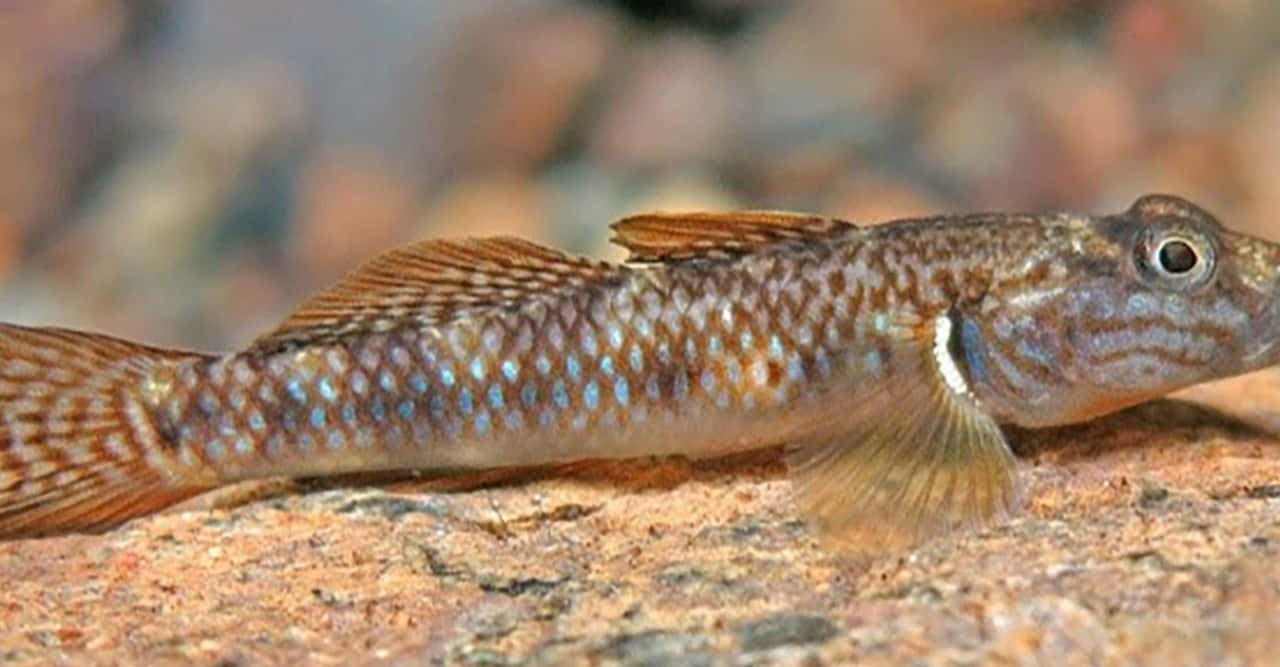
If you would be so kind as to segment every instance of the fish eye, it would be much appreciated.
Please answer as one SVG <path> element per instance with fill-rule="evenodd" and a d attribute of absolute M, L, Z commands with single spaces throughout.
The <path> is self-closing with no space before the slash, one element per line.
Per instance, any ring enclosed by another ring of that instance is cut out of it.
<path fill-rule="evenodd" d="M 1155 253 L 1156 265 L 1165 272 L 1174 275 L 1186 274 L 1194 269 L 1200 261 L 1199 254 L 1188 240 L 1177 237 L 1173 237 L 1163 240 L 1158 246 Z"/>
<path fill-rule="evenodd" d="M 1137 247 L 1134 258 L 1139 274 L 1150 283 L 1177 290 L 1196 289 L 1210 281 L 1215 271 L 1216 246 L 1211 238 L 1180 226 L 1175 228 L 1154 226 L 1146 229 Z"/>

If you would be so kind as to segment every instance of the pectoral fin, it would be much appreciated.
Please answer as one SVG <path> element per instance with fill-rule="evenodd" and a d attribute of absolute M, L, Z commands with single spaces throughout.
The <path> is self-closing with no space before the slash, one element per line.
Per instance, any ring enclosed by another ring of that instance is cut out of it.
<path fill-rule="evenodd" d="M 820 439 L 795 450 L 788 459 L 794 475 L 797 502 L 803 514 L 822 536 L 855 551 L 876 552 L 909 547 L 927 538 L 957 529 L 983 524 L 1011 508 L 1018 496 L 1013 456 L 997 424 L 969 395 L 964 374 L 949 355 L 950 320 L 944 316 L 927 325 L 918 342 L 897 350 L 898 367 L 890 371 L 890 377 L 838 420 L 839 428 L 828 429 Z"/>

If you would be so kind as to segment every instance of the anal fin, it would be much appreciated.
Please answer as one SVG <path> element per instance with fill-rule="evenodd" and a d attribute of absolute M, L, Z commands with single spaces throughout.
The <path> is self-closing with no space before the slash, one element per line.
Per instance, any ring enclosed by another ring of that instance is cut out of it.
<path fill-rule="evenodd" d="M 963 378 L 948 355 L 946 341 L 951 325 L 945 316 L 931 324 L 938 342 L 921 340 L 898 348 L 898 365 L 876 391 L 860 397 L 855 408 L 838 418 L 838 428 L 825 428 L 823 436 L 795 448 L 789 456 L 798 507 L 819 535 L 841 548 L 868 554 L 912 547 L 926 539 L 989 522 L 1014 506 L 1018 493 L 1013 456 L 996 422 L 968 395 Z"/>

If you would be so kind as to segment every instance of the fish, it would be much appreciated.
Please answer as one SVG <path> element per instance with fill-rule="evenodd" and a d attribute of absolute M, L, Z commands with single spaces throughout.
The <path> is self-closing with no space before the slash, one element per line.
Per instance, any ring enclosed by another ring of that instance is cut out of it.
<path fill-rule="evenodd" d="M 1190 385 L 1270 366 L 1280 361 L 1280 245 L 1229 231 L 1207 210 L 1174 195 L 1151 194 L 1116 214 L 996 213 L 949 214 L 863 225 L 827 216 L 776 212 L 638 214 L 613 223 L 613 238 L 630 256 L 616 263 L 571 254 L 513 237 L 425 240 L 378 256 L 304 302 L 286 321 L 237 352 L 218 354 L 161 348 L 97 333 L 13 324 L 0 324 L 0 538 L 103 531 L 228 483 L 267 477 L 311 477 L 387 471 L 500 469 L 599 459 L 674 456 L 702 459 L 771 447 L 783 449 L 797 510 L 822 537 L 871 549 L 910 547 L 936 537 L 993 524 L 1016 511 L 1021 493 L 1004 425 L 1034 428 L 1082 422 Z"/>

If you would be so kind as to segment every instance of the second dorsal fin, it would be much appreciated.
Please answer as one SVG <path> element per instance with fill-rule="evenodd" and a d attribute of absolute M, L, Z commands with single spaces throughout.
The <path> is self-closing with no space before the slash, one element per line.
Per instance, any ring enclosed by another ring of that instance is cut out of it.
<path fill-rule="evenodd" d="M 513 305 L 527 299 L 620 278 L 626 269 L 615 264 L 579 257 L 509 236 L 466 240 L 429 240 L 386 252 L 350 273 L 335 285 L 311 297 L 274 330 L 255 341 L 254 348 L 288 348 L 309 343 L 333 340 L 352 334 L 390 330 L 407 323 L 442 324 L 463 313 L 483 308 Z"/>
<path fill-rule="evenodd" d="M 626 217 L 612 225 L 613 241 L 629 251 L 628 262 L 655 262 L 738 255 L 783 241 L 803 239 L 827 239 L 856 228 L 855 224 L 839 219 L 814 215 L 780 212 L 741 212 L 737 213 L 651 213 Z"/>

